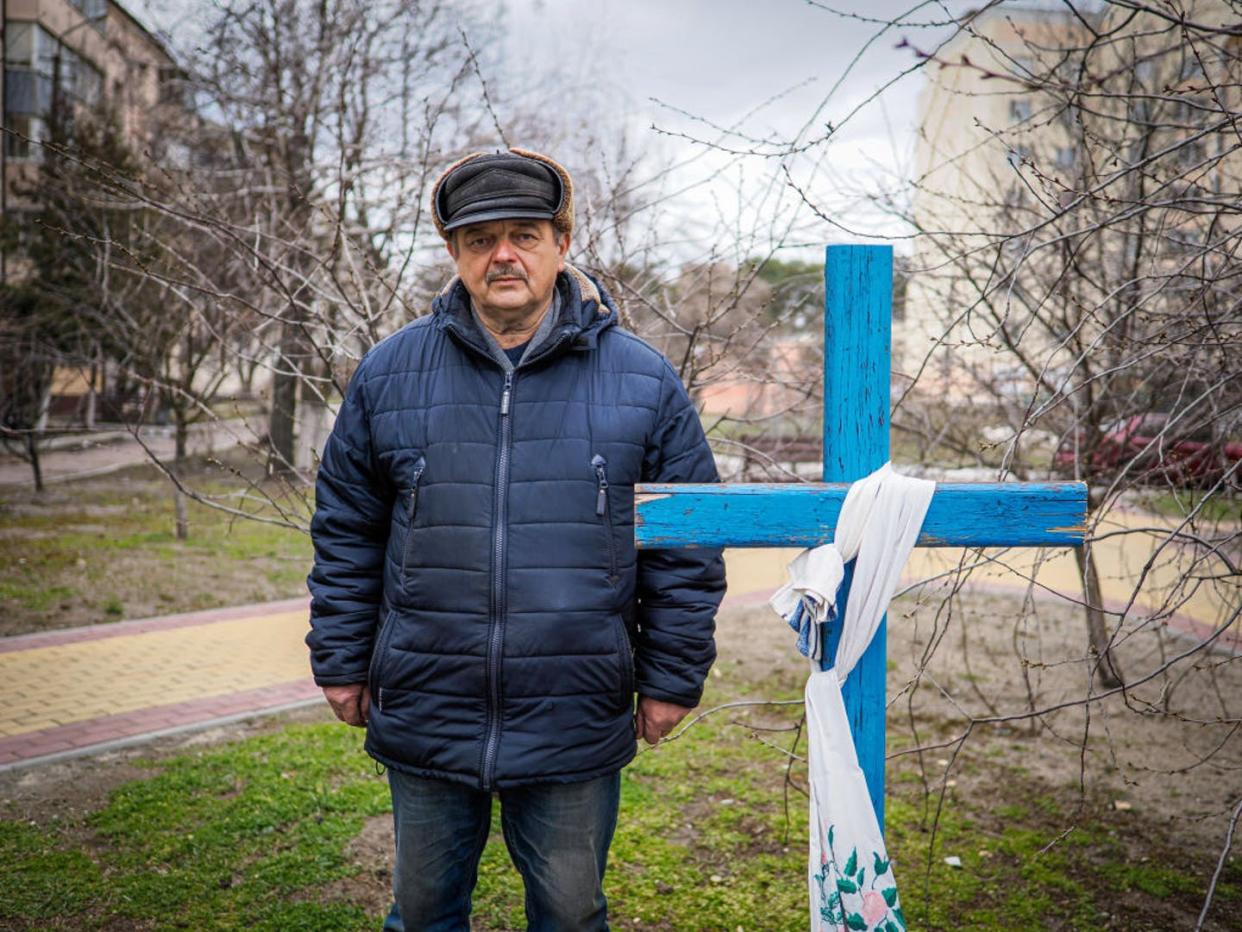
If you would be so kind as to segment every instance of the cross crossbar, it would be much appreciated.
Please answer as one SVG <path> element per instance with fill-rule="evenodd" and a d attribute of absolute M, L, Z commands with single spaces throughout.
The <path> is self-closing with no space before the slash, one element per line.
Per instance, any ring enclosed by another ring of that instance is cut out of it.
<path fill-rule="evenodd" d="M 831 541 L 848 485 L 883 465 L 889 457 L 892 297 L 892 248 L 880 245 L 838 245 L 826 248 L 823 393 L 823 484 L 657 485 L 636 487 L 636 546 L 645 549 L 706 546 L 753 547 L 808 547 Z M 918 545 L 925 546 L 1079 546 L 1084 538 L 1087 492 L 1083 483 L 938 484 Z M 883 827 L 886 687 L 886 624 L 882 621 L 870 644 L 844 684 L 843 695 L 857 751 L 879 823 Z M 849 563 L 838 594 L 836 617 L 843 617 L 855 566 Z M 825 644 L 825 667 L 833 664 L 841 625 L 830 625 Z"/>
<path fill-rule="evenodd" d="M 641 549 L 710 547 L 814 547 L 831 541 L 849 484 L 808 484 L 646 485 L 636 486 L 636 546 Z M 1080 482 L 1055 483 L 960 483 L 938 484 L 916 545 L 921 547 L 1074 546 L 1082 542 L 1087 504 L 1086 486 Z"/>

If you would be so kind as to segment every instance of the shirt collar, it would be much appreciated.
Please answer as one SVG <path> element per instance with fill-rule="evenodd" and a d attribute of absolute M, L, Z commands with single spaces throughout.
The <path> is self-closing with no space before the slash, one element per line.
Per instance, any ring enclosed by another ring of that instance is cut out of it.
<path fill-rule="evenodd" d="M 531 352 L 545 341 L 555 328 L 560 315 L 562 301 L 559 288 L 554 288 L 550 304 L 534 334 L 526 344 L 526 348 L 518 365 L 530 356 Z M 479 315 L 474 299 L 470 298 L 470 309 L 476 325 L 483 336 L 491 355 L 506 372 L 516 368 Z"/>

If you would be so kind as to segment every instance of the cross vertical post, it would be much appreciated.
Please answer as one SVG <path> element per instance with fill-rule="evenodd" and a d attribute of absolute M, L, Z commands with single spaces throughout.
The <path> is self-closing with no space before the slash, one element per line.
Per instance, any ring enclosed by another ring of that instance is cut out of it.
<path fill-rule="evenodd" d="M 892 247 L 885 245 L 833 245 L 826 248 L 825 279 L 823 414 L 823 482 L 848 483 L 861 479 L 889 460 L 889 447 L 892 287 Z M 879 825 L 884 826 L 885 715 L 886 707 L 886 620 L 882 620 L 869 646 L 845 682 L 843 694 L 859 761 L 864 773 Z M 855 564 L 847 564 L 836 607 L 836 619 L 842 619 L 849 594 Z M 842 625 L 830 624 L 823 662 L 825 670 L 833 664 Z"/>
<path fill-rule="evenodd" d="M 889 459 L 892 280 L 892 250 L 890 246 L 842 245 L 827 247 L 825 271 L 823 474 L 822 483 L 644 484 L 635 487 L 635 544 L 640 550 L 682 547 L 815 547 L 831 542 L 850 483 L 868 475 Z M 1085 535 L 1087 488 L 1082 482 L 938 483 L 920 532 L 917 547 L 1080 547 Z M 886 627 L 883 623 L 844 685 L 844 699 L 858 757 L 881 828 L 884 816 L 886 676 Z M 853 562 L 846 566 L 837 606 L 837 618 L 843 613 L 853 575 Z M 842 625 L 829 625 L 824 657 L 834 659 Z"/>

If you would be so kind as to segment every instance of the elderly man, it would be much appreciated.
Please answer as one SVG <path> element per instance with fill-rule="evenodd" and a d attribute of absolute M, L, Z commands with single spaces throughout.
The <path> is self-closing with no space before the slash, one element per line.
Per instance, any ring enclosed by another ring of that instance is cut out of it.
<path fill-rule="evenodd" d="M 315 548 L 310 646 L 314 677 L 341 720 L 367 729 L 366 751 L 388 768 L 397 832 L 395 899 L 406 930 L 467 930 L 477 866 L 488 832 L 493 793 L 499 796 L 505 841 L 525 884 L 529 929 L 606 929 L 602 879 L 618 810 L 619 772 L 635 755 L 637 737 L 654 745 L 697 704 L 714 654 L 714 616 L 725 587 L 718 550 L 636 552 L 633 542 L 633 487 L 636 482 L 706 482 L 718 478 L 698 417 L 675 371 L 657 351 L 619 327 L 616 306 L 598 283 L 565 262 L 573 224 L 572 180 L 561 166 L 540 154 L 516 150 L 468 156 L 448 170 L 432 191 L 433 216 L 458 272 L 425 315 L 374 347 L 362 361 L 349 386 L 320 466 L 312 532 Z"/>

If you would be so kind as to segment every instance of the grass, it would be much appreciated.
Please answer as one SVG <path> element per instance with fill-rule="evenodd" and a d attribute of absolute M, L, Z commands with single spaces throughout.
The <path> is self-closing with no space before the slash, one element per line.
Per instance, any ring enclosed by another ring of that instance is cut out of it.
<path fill-rule="evenodd" d="M 0 538 L 0 635 L 305 595 L 305 577 L 312 559 L 309 537 L 295 529 L 235 518 L 223 511 L 190 501 L 188 507 L 190 534 L 186 541 L 175 538 L 172 487 L 149 467 L 137 467 L 106 477 L 53 487 L 41 496 L 22 490 L 8 491 L 0 506 L 5 532 Z M 247 484 L 225 469 L 199 460 L 189 468 L 192 488 L 236 507 Z M 305 503 L 287 499 L 289 511 L 304 518 Z M 246 507 L 271 515 L 272 507 L 250 504 Z"/>
<path fill-rule="evenodd" d="M 1210 523 L 1223 522 L 1242 523 L 1242 500 L 1238 496 L 1218 493 L 1210 496 L 1200 491 L 1187 489 L 1178 493 L 1168 492 L 1152 492 L 1144 495 L 1141 500 L 1143 507 L 1158 515 L 1180 519 L 1197 509 L 1199 520 Z"/>
<path fill-rule="evenodd" d="M 377 928 L 388 882 L 349 848 L 369 819 L 385 819 L 390 809 L 386 785 L 361 750 L 361 733 L 335 724 L 303 725 L 146 764 L 150 775 L 121 785 L 103 807 L 82 817 L 31 822 L 11 811 L 0 828 L 0 926 L 26 929 L 116 927 L 227 929 L 363 930 Z M 1199 909 L 1212 855 L 1175 852 L 1160 828 L 1104 809 L 1073 822 L 1053 791 L 1009 772 L 996 771 L 991 799 L 948 799 L 935 831 L 916 776 L 900 764 L 893 769 L 888 806 L 888 839 L 911 929 L 1160 929 L 1183 926 Z M 607 887 L 614 929 L 805 929 L 805 801 L 791 793 L 786 821 L 783 761 L 776 752 L 749 738 L 751 723 L 778 724 L 795 714 L 786 709 L 740 715 L 732 725 L 723 714 L 712 716 L 674 743 L 641 755 L 623 774 L 621 820 L 611 853 Z M 523 929 L 521 887 L 495 825 L 483 858 L 475 900 L 477 929 Z M 1241 928 L 1242 871 L 1231 863 L 1217 892 L 1214 928 Z M 791 695 L 789 684 L 769 683 L 744 692 Z M 948 853 L 962 858 L 961 870 L 943 864 Z M 1127 856 L 1137 845 L 1150 860 L 1142 863 Z M 731 698 L 718 689 L 709 701 Z"/>
<path fill-rule="evenodd" d="M 337 725 L 294 725 L 276 733 L 148 763 L 148 776 L 126 783 L 87 816 L 22 812 L 0 803 L 0 928 L 375 929 L 388 881 L 351 852 L 363 827 L 390 812 L 386 786 L 361 751 L 360 733 Z M 1190 926 L 1199 909 L 1216 851 L 1182 851 L 1168 827 L 1041 783 L 986 744 L 959 766 L 973 769 L 982 798 L 950 792 L 938 820 L 908 757 L 889 765 L 888 839 L 911 929 L 1159 929 Z M 621 820 L 613 847 L 607 886 L 615 928 L 691 929 L 805 929 L 805 799 L 785 792 L 783 759 L 750 737 L 748 724 L 791 722 L 788 709 L 711 717 L 678 741 L 641 756 L 623 775 Z M 171 496 L 164 481 L 134 471 L 51 494 L 45 500 L 0 503 L 0 617 L 34 630 L 56 619 L 86 623 L 303 594 L 310 542 L 299 532 L 241 520 L 190 503 L 191 540 L 174 539 Z M 496 825 L 484 856 L 475 903 L 480 929 L 523 928 L 521 890 Z M 1242 928 L 1242 870 L 1230 862 L 1218 887 L 1210 928 Z M 760 683 L 712 687 L 707 703 L 743 696 L 794 697 L 798 683 L 773 676 Z M 195 486 L 226 496 L 243 486 L 225 473 L 200 466 Z M 961 858 L 961 870 L 945 865 L 948 854 Z"/>

